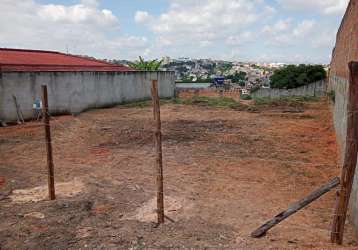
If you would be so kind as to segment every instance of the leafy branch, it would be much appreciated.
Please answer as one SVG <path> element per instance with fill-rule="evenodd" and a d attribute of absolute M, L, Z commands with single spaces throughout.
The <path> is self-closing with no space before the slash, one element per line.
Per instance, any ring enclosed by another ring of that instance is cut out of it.
<path fill-rule="evenodd" d="M 130 63 L 129 66 L 132 68 L 139 70 L 151 71 L 155 71 L 159 70 L 160 67 L 163 62 L 163 60 L 159 60 L 157 59 L 146 61 L 140 56 L 139 55 L 139 60 L 135 61 L 134 63 Z"/>

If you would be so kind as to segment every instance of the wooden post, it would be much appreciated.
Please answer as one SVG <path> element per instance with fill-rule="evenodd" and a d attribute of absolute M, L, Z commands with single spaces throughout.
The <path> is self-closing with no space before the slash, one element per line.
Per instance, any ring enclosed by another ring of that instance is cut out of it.
<path fill-rule="evenodd" d="M 162 152 L 162 136 L 161 129 L 160 106 L 160 102 L 158 94 L 158 90 L 157 79 L 152 81 L 151 89 L 153 108 L 153 112 L 155 123 L 155 129 L 154 136 L 156 151 L 156 166 L 157 174 L 156 180 L 157 188 L 157 208 L 158 224 L 164 223 L 164 202 L 163 179 L 163 175 Z"/>
<path fill-rule="evenodd" d="M 17 101 L 17 99 L 15 95 L 12 95 L 16 110 L 17 114 L 17 123 L 19 124 L 23 124 L 24 122 L 24 120 L 22 112 L 20 107 Z"/>
<path fill-rule="evenodd" d="M 47 155 L 48 177 L 48 186 L 49 196 L 50 200 L 55 200 L 55 195 L 54 174 L 54 168 L 52 150 L 51 134 L 50 125 L 50 121 L 48 103 L 47 85 L 42 85 L 42 103 L 43 121 L 45 129 L 45 135 L 46 145 Z"/>
<path fill-rule="evenodd" d="M 268 221 L 251 233 L 251 236 L 255 238 L 261 237 L 265 235 L 267 231 L 287 218 L 293 214 L 297 212 L 303 208 L 329 191 L 333 188 L 339 185 L 340 181 L 338 177 L 336 177 L 331 180 L 304 198 L 292 204 L 285 210 L 278 214 L 270 220 Z"/>
<path fill-rule="evenodd" d="M 358 62 L 351 62 L 349 65 L 350 76 L 349 74 L 348 100 L 347 111 L 347 128 L 346 143 L 344 161 L 341 173 L 341 187 L 338 194 L 334 217 L 332 226 L 331 239 L 332 243 L 343 244 L 344 229 L 347 213 L 354 177 L 357 162 L 358 142 L 358 71 Z"/>

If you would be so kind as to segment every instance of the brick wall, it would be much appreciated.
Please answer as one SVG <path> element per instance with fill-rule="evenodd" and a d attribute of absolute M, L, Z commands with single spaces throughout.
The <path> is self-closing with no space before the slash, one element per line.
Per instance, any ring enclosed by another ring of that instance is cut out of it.
<path fill-rule="evenodd" d="M 347 64 L 351 61 L 358 61 L 358 0 L 351 0 L 336 37 L 336 44 L 332 54 L 331 70 L 331 74 L 348 79 L 348 72 L 349 72 Z"/>
<path fill-rule="evenodd" d="M 237 89 L 233 90 L 225 90 L 207 89 L 176 89 L 176 97 L 183 98 L 188 98 L 204 96 L 205 97 L 228 97 L 232 98 L 236 100 L 240 100 L 240 90 Z"/>
<path fill-rule="evenodd" d="M 335 93 L 335 101 L 332 108 L 334 125 L 336 131 L 336 135 L 340 150 L 341 162 L 343 162 L 346 141 L 347 123 L 347 108 L 348 94 L 349 74 L 348 63 L 351 61 L 358 61 L 358 0 L 351 0 L 341 24 L 340 28 L 337 34 L 336 44 L 332 54 L 331 68 L 329 78 L 329 90 L 333 90 Z M 355 226 L 358 233 L 358 168 L 357 166 L 350 202 L 350 210 L 349 219 Z"/>

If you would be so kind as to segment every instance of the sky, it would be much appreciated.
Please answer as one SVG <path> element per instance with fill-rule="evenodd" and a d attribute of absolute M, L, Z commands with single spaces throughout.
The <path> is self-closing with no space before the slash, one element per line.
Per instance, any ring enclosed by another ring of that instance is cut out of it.
<path fill-rule="evenodd" d="M 51 50 L 91 56 L 103 59 L 127 59 L 132 60 L 140 56 L 149 59 L 159 58 L 166 56 L 173 58 L 185 57 L 194 58 L 206 58 L 236 61 L 275 62 L 290 63 L 329 63 L 337 32 L 349 0 L 0 0 L 0 47 Z"/>

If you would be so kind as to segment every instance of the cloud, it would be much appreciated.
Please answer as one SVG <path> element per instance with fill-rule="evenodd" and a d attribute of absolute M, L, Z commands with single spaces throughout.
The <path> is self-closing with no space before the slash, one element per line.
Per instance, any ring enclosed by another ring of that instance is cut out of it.
<path fill-rule="evenodd" d="M 276 46 L 291 46 L 300 44 L 300 42 L 305 41 L 307 46 L 307 40 L 312 39 L 312 34 L 315 29 L 316 25 L 316 21 L 312 20 L 304 20 L 294 25 L 291 19 L 287 19 L 285 20 L 278 20 L 275 24 L 271 25 L 267 25 L 263 27 L 262 32 L 266 37 L 266 44 Z"/>
<path fill-rule="evenodd" d="M 117 25 L 119 20 L 115 17 L 111 11 L 106 9 L 98 10 L 96 7 L 95 1 L 89 1 L 87 0 L 80 4 L 70 6 L 56 5 L 51 4 L 47 5 L 40 6 L 37 12 L 38 16 L 45 21 L 59 22 L 76 24 L 81 23 L 90 23 L 96 25 L 104 26 L 111 25 Z M 90 5 L 85 5 L 88 3 Z"/>
<path fill-rule="evenodd" d="M 102 58 L 134 59 L 139 55 L 154 58 L 158 58 L 167 55 L 174 57 L 186 56 L 196 58 L 224 58 L 240 60 L 247 58 L 263 58 L 262 54 L 275 59 L 310 58 L 314 61 L 320 60 L 330 53 L 334 45 L 334 39 L 340 20 L 339 14 L 343 13 L 348 1 L 344 0 L 227 0 L 170 0 L 164 1 L 166 5 L 160 6 L 163 11 L 156 13 L 143 9 L 138 9 L 133 15 L 132 23 L 126 20 L 126 28 L 131 29 L 130 34 L 126 34 L 122 29 L 119 16 L 113 10 L 102 8 L 98 0 L 70 0 L 71 4 L 42 4 L 44 0 L 0 0 L 0 47 L 9 47 L 43 49 L 64 51 L 69 48 L 70 53 L 79 54 L 85 54 Z M 139 36 L 131 32 L 142 32 Z M 144 26 L 145 31 L 137 26 Z M 119 6 L 118 11 L 123 11 Z"/>
<path fill-rule="evenodd" d="M 144 11 L 137 11 L 135 14 L 135 22 L 140 23 L 144 23 L 152 18 L 149 14 L 148 12 Z"/>
<path fill-rule="evenodd" d="M 336 34 L 329 29 L 328 30 L 327 28 L 320 31 L 319 36 L 316 36 L 312 41 L 313 48 L 317 48 L 315 49 L 322 48 L 333 47 L 334 43 L 335 45 Z"/>
<path fill-rule="evenodd" d="M 113 39 L 111 42 L 112 43 L 114 47 L 120 47 L 133 48 L 144 47 L 147 45 L 148 41 L 146 37 L 128 36 L 124 36 L 126 37 L 121 37 Z"/>
<path fill-rule="evenodd" d="M 75 4 L 71 5 L 49 4 L 41 4 L 34 0 L 23 0 L 19 1 L 7 0 L 0 0 L 0 47 L 32 48 L 37 49 L 46 49 L 64 51 L 68 46 L 70 53 L 78 54 L 85 54 L 93 56 L 112 58 L 135 57 L 146 47 L 148 42 L 145 37 L 128 36 L 124 34 L 120 34 L 120 24 L 118 19 L 109 9 L 100 9 L 97 0 L 82 0 Z"/>
<path fill-rule="evenodd" d="M 271 25 L 265 25 L 262 30 L 263 32 L 267 34 L 272 35 L 276 34 L 280 32 L 286 31 L 290 28 L 292 19 L 284 19 L 286 20 L 280 19 L 282 20 L 278 20 L 275 24 Z"/>
<path fill-rule="evenodd" d="M 302 22 L 298 24 L 298 25 L 293 31 L 293 35 L 296 37 L 304 37 L 311 33 L 312 32 L 316 23 L 314 20 L 303 20 Z"/>
<path fill-rule="evenodd" d="M 310 12 L 320 12 L 328 15 L 331 14 L 343 14 L 349 2 L 349 0 L 277 0 L 278 3 L 285 8 L 292 10 Z"/>
<path fill-rule="evenodd" d="M 146 26 L 159 37 L 158 42 L 164 42 L 165 47 L 167 45 L 178 46 L 195 43 L 201 46 L 207 47 L 219 41 L 223 41 L 228 40 L 230 44 L 238 43 L 239 36 L 232 36 L 232 34 L 238 34 L 247 27 L 261 19 L 265 18 L 271 15 L 275 12 L 274 8 L 263 4 L 262 0 L 192 0 L 172 0 L 169 9 L 158 16 L 154 16 L 145 11 L 138 11 L 135 15 L 135 22 L 142 23 Z M 231 38 L 225 39 L 230 36 Z"/>
<path fill-rule="evenodd" d="M 326 54 L 329 54 L 334 45 L 332 38 L 336 32 L 339 22 L 339 14 L 344 12 L 348 0 L 275 0 L 277 4 L 267 0 L 168 0 L 170 6 L 158 15 L 145 10 L 140 10 L 135 13 L 134 19 L 137 24 L 145 26 L 153 34 L 154 39 L 147 51 L 148 57 L 158 57 L 158 54 L 176 57 L 186 56 L 196 58 L 223 58 L 241 60 L 259 58 L 265 55 L 267 59 L 287 61 L 304 61 L 311 60 L 317 62 L 327 60 Z M 314 19 L 305 18 L 300 12 L 309 13 L 314 13 Z M 287 18 L 288 10 L 297 13 Z M 326 38 L 321 37 L 323 31 Z"/>
<path fill-rule="evenodd" d="M 255 34 L 252 32 L 249 31 L 245 31 L 237 35 L 234 35 L 227 37 L 226 42 L 229 45 L 238 46 L 243 45 L 247 43 L 252 42 L 255 40 Z"/>

